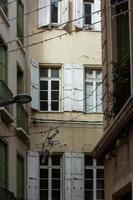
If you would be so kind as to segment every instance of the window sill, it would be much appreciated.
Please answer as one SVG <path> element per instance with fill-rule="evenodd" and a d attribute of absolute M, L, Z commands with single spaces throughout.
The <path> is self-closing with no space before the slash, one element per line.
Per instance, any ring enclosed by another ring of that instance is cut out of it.
<path fill-rule="evenodd" d="M 8 18 L 1 7 L 0 8 L 0 13 L 5 22 L 8 27 L 10 26 L 10 24 Z"/>
<path fill-rule="evenodd" d="M 14 120 L 12 116 L 10 114 L 4 107 L 0 107 L 0 116 L 3 121 L 8 124 L 10 124 L 14 122 Z"/>
<path fill-rule="evenodd" d="M 16 133 L 18 136 L 19 137 L 25 142 L 28 143 L 30 143 L 30 136 L 22 129 L 24 128 L 19 128 L 21 127 L 17 128 L 16 129 Z"/>
<path fill-rule="evenodd" d="M 21 50 L 22 50 L 23 54 L 26 54 L 26 52 L 23 45 L 20 40 L 21 39 L 17 38 L 16 41 Z"/>

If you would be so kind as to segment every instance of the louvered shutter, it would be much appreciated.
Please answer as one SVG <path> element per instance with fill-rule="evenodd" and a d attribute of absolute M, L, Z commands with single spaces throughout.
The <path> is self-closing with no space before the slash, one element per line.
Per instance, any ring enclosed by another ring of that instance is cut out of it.
<path fill-rule="evenodd" d="M 33 61 L 31 63 L 31 94 L 32 98 L 31 107 L 34 109 L 39 110 L 39 67 L 38 63 L 37 63 Z"/>
<path fill-rule="evenodd" d="M 50 15 L 51 11 L 50 13 L 51 7 L 51 0 L 39 0 L 39 4 L 38 19 L 38 26 L 40 27 L 44 26 L 48 26 L 50 23 Z"/>
<path fill-rule="evenodd" d="M 84 154 L 82 153 L 72 153 L 72 199 L 75 200 L 83 200 L 84 198 Z"/>
<path fill-rule="evenodd" d="M 74 0 L 74 12 L 73 10 L 74 16 L 74 21 L 75 19 L 74 24 L 77 28 L 78 28 L 82 29 L 84 25 L 84 16 L 83 18 L 84 14 L 84 7 L 83 0 Z"/>
<path fill-rule="evenodd" d="M 73 98 L 73 74 L 72 65 L 70 64 L 65 64 L 64 67 L 64 111 L 71 111 L 72 109 L 72 100 L 68 98 Z"/>
<path fill-rule="evenodd" d="M 28 151 L 28 157 L 27 162 L 28 166 L 27 171 L 28 169 L 27 174 L 27 180 L 28 178 L 27 182 L 28 186 L 27 187 L 27 192 L 28 200 L 35 200 L 39 199 L 39 156 L 38 152 L 34 152 Z"/>
<path fill-rule="evenodd" d="M 94 30 L 101 31 L 101 12 L 99 10 L 101 9 L 101 7 L 100 0 L 94 0 L 94 4 L 93 2 L 92 5 L 92 24 L 95 24 L 93 25 L 94 29 Z M 95 11 L 96 12 L 97 13 L 93 14 Z M 99 11 L 98 13 L 97 11 Z"/>
<path fill-rule="evenodd" d="M 83 107 L 84 103 L 83 99 L 84 97 L 83 91 L 84 83 L 84 69 L 82 64 L 73 64 L 73 98 L 78 101 L 73 101 L 73 105 L 72 110 L 77 111 L 83 111 Z"/>
<path fill-rule="evenodd" d="M 64 187 L 65 185 L 64 189 L 65 187 L 64 194 L 64 199 L 67 200 L 71 200 L 72 198 L 72 173 L 71 175 L 72 170 L 71 172 L 72 166 L 72 158 L 71 153 L 65 153 L 64 156 Z"/>
<path fill-rule="evenodd" d="M 60 15 L 61 19 L 61 26 L 64 27 L 66 26 L 68 21 L 69 21 L 69 1 L 67 0 L 62 0 L 61 3 L 61 17 Z"/>

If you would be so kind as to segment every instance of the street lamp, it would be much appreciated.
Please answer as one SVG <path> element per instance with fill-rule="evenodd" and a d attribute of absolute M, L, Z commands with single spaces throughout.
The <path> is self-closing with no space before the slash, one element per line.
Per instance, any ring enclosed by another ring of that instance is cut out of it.
<path fill-rule="evenodd" d="M 31 102 L 32 99 L 31 96 L 30 96 L 26 94 L 18 94 L 18 95 L 14 97 L 11 99 L 4 101 L 5 102 L 0 102 L 0 106 L 4 106 L 15 103 L 21 104 L 25 104 Z"/>

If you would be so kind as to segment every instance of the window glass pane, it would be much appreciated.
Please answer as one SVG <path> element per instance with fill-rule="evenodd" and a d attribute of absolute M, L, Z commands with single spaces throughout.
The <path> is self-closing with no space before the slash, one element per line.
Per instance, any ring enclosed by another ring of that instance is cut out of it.
<path fill-rule="evenodd" d="M 101 200 L 104 199 L 104 191 L 102 190 L 97 190 L 97 200 Z"/>
<path fill-rule="evenodd" d="M 91 4 L 87 3 L 85 3 L 85 24 L 91 24 Z"/>
<path fill-rule="evenodd" d="M 51 102 L 51 110 L 54 111 L 58 111 L 59 109 L 59 102 L 58 101 L 55 101 Z"/>
<path fill-rule="evenodd" d="M 52 169 L 52 178 L 60 178 L 60 169 Z"/>
<path fill-rule="evenodd" d="M 104 180 L 97 180 L 97 189 L 103 189 L 104 187 Z"/>
<path fill-rule="evenodd" d="M 42 156 L 41 154 L 40 159 L 40 165 L 48 165 L 48 157 L 46 158 L 44 163 L 42 163 L 43 154 Z"/>
<path fill-rule="evenodd" d="M 93 77 L 93 70 L 87 69 L 86 70 L 86 79 L 92 79 Z"/>
<path fill-rule="evenodd" d="M 104 170 L 102 169 L 97 169 L 97 178 L 104 178 Z"/>
<path fill-rule="evenodd" d="M 48 81 L 40 81 L 40 90 L 48 90 Z"/>
<path fill-rule="evenodd" d="M 59 81 L 51 81 L 51 90 L 59 90 Z"/>
<path fill-rule="evenodd" d="M 104 161 L 102 159 L 98 159 L 97 162 L 97 166 L 103 166 L 104 165 Z"/>
<path fill-rule="evenodd" d="M 52 180 L 52 189 L 60 189 L 60 180 Z"/>
<path fill-rule="evenodd" d="M 96 70 L 96 79 L 102 80 L 102 74 L 101 70 Z"/>
<path fill-rule="evenodd" d="M 42 179 L 40 181 L 40 189 L 48 189 L 48 180 Z"/>
<path fill-rule="evenodd" d="M 45 101 L 41 102 L 40 103 L 40 110 L 48 111 L 48 102 L 43 102 Z"/>
<path fill-rule="evenodd" d="M 48 190 L 40 190 L 40 200 L 48 200 Z"/>
<path fill-rule="evenodd" d="M 51 69 L 51 77 L 59 77 L 59 69 Z"/>
<path fill-rule="evenodd" d="M 60 200 L 60 190 L 52 190 L 52 200 Z"/>
<path fill-rule="evenodd" d="M 56 0 L 52 0 L 51 9 L 51 22 L 54 23 L 58 23 L 58 1 Z"/>
<path fill-rule="evenodd" d="M 96 89 L 96 98 L 97 110 L 96 108 L 97 112 L 102 112 L 102 84 L 99 85 L 98 81 L 96 84 L 97 91 Z"/>
<path fill-rule="evenodd" d="M 86 82 L 86 112 L 93 112 L 93 106 L 94 108 L 93 102 L 93 98 L 94 92 L 92 95 L 93 87 L 93 83 L 92 82 L 88 82 L 87 84 Z"/>
<path fill-rule="evenodd" d="M 48 92 L 40 91 L 40 100 L 48 100 Z"/>
<path fill-rule="evenodd" d="M 59 166 L 60 164 L 60 156 L 56 155 L 52 155 L 52 165 Z"/>
<path fill-rule="evenodd" d="M 59 100 L 59 91 L 52 91 L 51 94 L 51 100 Z"/>
<path fill-rule="evenodd" d="M 85 189 L 93 189 L 93 180 L 85 180 Z"/>
<path fill-rule="evenodd" d="M 93 191 L 85 191 L 85 200 L 93 200 Z"/>
<path fill-rule="evenodd" d="M 48 68 L 40 68 L 40 77 L 48 77 Z"/>
<path fill-rule="evenodd" d="M 40 169 L 40 178 L 48 178 L 48 169 Z"/>
<path fill-rule="evenodd" d="M 89 169 L 85 169 L 85 179 L 93 179 L 93 170 Z"/>
<path fill-rule="evenodd" d="M 92 156 L 87 156 L 86 154 L 85 159 L 85 166 L 93 166 L 93 160 Z"/>
<path fill-rule="evenodd" d="M 5 188 L 7 185 L 7 148 L 6 144 L 2 141 L 0 139 L 0 187 L 1 187 Z"/>

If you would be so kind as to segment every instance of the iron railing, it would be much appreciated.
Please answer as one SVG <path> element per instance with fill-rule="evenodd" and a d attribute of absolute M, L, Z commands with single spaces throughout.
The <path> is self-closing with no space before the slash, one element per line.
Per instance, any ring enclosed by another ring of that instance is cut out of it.
<path fill-rule="evenodd" d="M 7 101 L 13 98 L 13 95 L 6 84 L 5 83 L 4 81 L 0 80 L 0 101 L 1 103 L 5 101 Z M 7 111 L 11 114 L 12 117 L 13 115 L 13 105 L 11 104 L 9 105 L 4 106 Z"/>
<path fill-rule="evenodd" d="M 28 113 L 27 112 L 21 104 L 19 104 L 21 105 L 17 104 L 17 127 L 19 128 L 23 128 L 23 129 L 27 134 L 28 132 Z"/>

